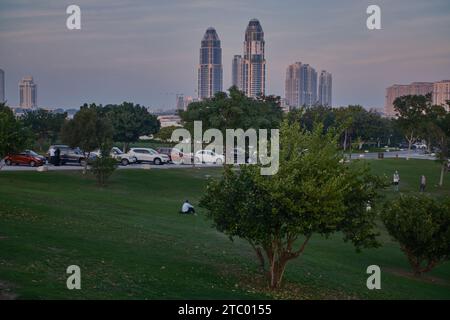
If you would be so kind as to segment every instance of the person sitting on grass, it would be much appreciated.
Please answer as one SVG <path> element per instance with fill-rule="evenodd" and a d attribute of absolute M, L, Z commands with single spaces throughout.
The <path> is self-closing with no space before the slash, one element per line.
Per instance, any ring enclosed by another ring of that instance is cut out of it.
<path fill-rule="evenodd" d="M 194 207 L 192 206 L 188 200 L 187 200 L 183 203 L 181 211 L 182 214 L 196 214 L 195 211 Z"/>

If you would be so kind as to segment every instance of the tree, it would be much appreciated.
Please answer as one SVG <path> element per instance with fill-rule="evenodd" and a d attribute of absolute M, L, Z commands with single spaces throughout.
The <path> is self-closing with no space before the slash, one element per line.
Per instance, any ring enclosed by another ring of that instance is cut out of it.
<path fill-rule="evenodd" d="M 169 127 L 164 127 L 159 130 L 159 132 L 154 135 L 155 140 L 156 139 L 159 139 L 166 142 L 171 141 L 171 139 L 173 131 L 180 128 L 179 126 L 167 126 Z"/>
<path fill-rule="evenodd" d="M 56 141 L 57 137 L 60 132 L 65 120 L 67 116 L 67 113 L 54 113 L 41 109 L 36 110 L 27 111 L 22 119 L 25 126 L 29 127 L 34 134 L 37 140 L 40 149 L 42 150 L 45 142 L 53 143 Z"/>
<path fill-rule="evenodd" d="M 450 199 L 439 201 L 425 195 L 401 195 L 400 197 L 386 203 L 382 215 L 382 220 L 392 238 L 399 242 L 401 249 L 406 255 L 415 275 L 419 276 L 426 272 L 431 271 L 434 267 L 450 258 Z"/>
<path fill-rule="evenodd" d="M 410 95 L 399 97 L 394 100 L 394 108 L 398 115 L 398 123 L 404 133 L 405 137 L 408 142 L 408 151 L 407 160 L 409 159 L 412 143 L 420 137 L 424 130 L 424 126 L 423 120 L 427 113 L 431 105 L 431 93 L 425 96 L 421 95 Z"/>
<path fill-rule="evenodd" d="M 119 105 L 105 105 L 104 112 L 111 121 L 113 128 L 113 140 L 116 142 L 120 142 L 124 144 L 123 151 L 126 152 L 129 144 L 138 140 L 140 136 L 153 134 L 159 131 L 160 127 L 160 124 L 156 116 L 150 114 L 144 106 L 140 106 L 139 104 L 135 105 L 129 102 L 124 102 Z"/>
<path fill-rule="evenodd" d="M 268 263 L 267 273 L 271 289 L 280 286 L 287 262 L 300 256 L 314 233 L 326 236 L 341 231 L 346 241 L 350 241 L 358 248 L 378 246 L 374 224 L 375 215 L 366 209 L 368 205 L 375 206 L 379 188 L 384 186 L 384 182 L 370 173 L 369 168 L 356 163 L 350 167 L 342 163 L 342 155 L 337 149 L 337 137 L 328 132 L 324 134 L 322 125 L 316 126 L 312 132 L 301 129 L 298 123 L 290 124 L 285 120 L 281 128 L 280 165 L 278 173 L 272 176 L 262 176 L 257 165 L 241 166 L 240 170 L 236 171 L 227 166 L 221 179 L 210 181 L 199 205 L 207 210 L 207 216 L 212 220 L 215 227 L 232 239 L 238 237 L 247 240 L 255 251 L 262 268 L 266 268 L 266 259 Z"/>
<path fill-rule="evenodd" d="M 279 97 L 269 96 L 256 99 L 249 98 L 235 87 L 231 87 L 229 91 L 229 95 L 223 92 L 217 93 L 213 98 L 191 103 L 186 111 L 180 111 L 180 116 L 183 122 L 185 128 L 193 133 L 194 121 L 202 121 L 202 126 L 203 130 L 214 128 L 221 130 L 224 135 L 226 129 L 241 129 L 245 130 L 252 128 L 256 130 L 278 128 L 282 118 L 282 111 L 279 104 Z"/>
<path fill-rule="evenodd" d="M 111 147 L 110 145 L 105 145 L 100 148 L 100 155 L 93 160 L 91 166 L 91 170 L 92 174 L 96 177 L 98 185 L 102 187 L 105 187 L 109 178 L 113 174 L 117 167 L 117 160 L 111 157 L 110 153 Z"/>
<path fill-rule="evenodd" d="M 30 131 L 25 127 L 24 127 L 22 122 L 15 117 L 11 109 L 4 103 L 0 103 L 0 170 L 3 166 L 3 158 L 7 155 L 11 153 L 20 152 L 30 144 Z"/>
<path fill-rule="evenodd" d="M 63 142 L 68 144 L 72 148 L 77 147 L 81 148 L 84 153 L 85 159 L 90 159 L 90 152 L 96 149 L 103 148 L 107 146 L 111 147 L 113 132 L 112 126 L 109 119 L 105 117 L 101 106 L 98 106 L 94 104 L 88 105 L 86 104 L 81 107 L 79 112 L 76 113 L 73 119 L 66 122 L 62 127 L 61 136 Z M 86 173 L 88 161 L 85 160 L 84 173 Z"/>

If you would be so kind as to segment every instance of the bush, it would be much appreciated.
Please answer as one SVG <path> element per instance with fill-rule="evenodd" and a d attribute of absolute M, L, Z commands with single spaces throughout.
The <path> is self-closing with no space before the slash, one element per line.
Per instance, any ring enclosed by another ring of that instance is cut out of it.
<path fill-rule="evenodd" d="M 401 249 L 406 255 L 415 275 L 419 276 L 431 270 L 437 265 L 449 259 L 450 257 L 450 200 L 440 201 L 424 195 L 416 196 L 408 196 L 402 195 L 401 197 L 386 203 L 382 215 L 383 222 L 392 238 L 399 242 Z"/>
<path fill-rule="evenodd" d="M 116 169 L 117 165 L 117 161 L 110 156 L 109 151 L 102 150 L 99 156 L 95 158 L 92 162 L 90 171 L 96 178 L 99 185 L 103 187 L 107 185 L 107 182 L 109 178 L 113 173 Z"/>

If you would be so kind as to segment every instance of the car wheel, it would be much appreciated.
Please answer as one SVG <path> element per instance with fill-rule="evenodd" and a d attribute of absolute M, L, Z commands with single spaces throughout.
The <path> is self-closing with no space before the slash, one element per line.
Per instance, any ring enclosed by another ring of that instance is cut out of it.
<path fill-rule="evenodd" d="M 161 159 L 157 158 L 155 158 L 153 162 L 155 165 L 161 165 L 162 163 Z"/>
<path fill-rule="evenodd" d="M 5 162 L 5 163 L 7 166 L 11 166 L 12 164 L 11 160 L 9 159 L 8 158 Z"/>
<path fill-rule="evenodd" d="M 129 163 L 128 159 L 125 159 L 125 158 L 121 160 L 121 164 L 124 166 L 127 166 Z"/>
<path fill-rule="evenodd" d="M 29 163 L 31 167 L 35 167 L 36 166 L 36 162 L 34 161 L 32 161 Z"/>
<path fill-rule="evenodd" d="M 197 157 L 196 156 L 194 160 L 195 162 L 196 163 L 200 163 L 200 159 Z"/>
<path fill-rule="evenodd" d="M 221 165 L 223 163 L 222 159 L 218 158 L 220 159 L 217 159 L 215 163 L 219 165 Z"/>
<path fill-rule="evenodd" d="M 81 159 L 79 162 L 82 167 L 86 166 L 87 162 L 85 161 L 87 160 Z"/>

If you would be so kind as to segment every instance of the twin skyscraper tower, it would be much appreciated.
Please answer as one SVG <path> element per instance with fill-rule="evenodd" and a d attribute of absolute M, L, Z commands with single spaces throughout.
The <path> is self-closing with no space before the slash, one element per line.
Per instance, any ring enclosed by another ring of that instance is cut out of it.
<path fill-rule="evenodd" d="M 264 33 L 260 23 L 257 19 L 252 19 L 248 25 L 245 34 L 244 49 L 243 56 L 239 55 L 234 56 L 232 66 L 232 85 L 235 85 L 249 97 L 257 97 L 261 95 L 265 95 L 266 73 L 266 67 Z M 198 70 L 198 98 L 203 99 L 213 97 L 216 92 L 223 91 L 223 82 L 222 51 L 219 36 L 214 28 L 208 28 L 201 42 L 200 55 L 200 62 Z"/>

